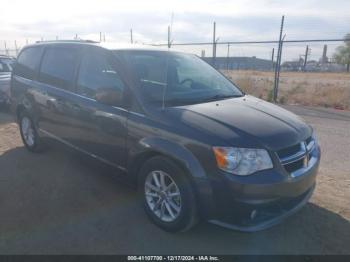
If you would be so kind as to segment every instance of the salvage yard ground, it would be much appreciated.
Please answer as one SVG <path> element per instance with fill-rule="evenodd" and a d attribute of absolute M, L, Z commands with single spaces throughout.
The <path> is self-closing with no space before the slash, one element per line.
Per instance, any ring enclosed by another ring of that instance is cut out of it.
<path fill-rule="evenodd" d="M 26 151 L 20 139 L 17 126 L 9 114 L 0 112 L 0 254 L 164 254 L 339 254 L 350 254 L 350 112 L 319 108 L 287 106 L 288 109 L 298 114 L 314 127 L 322 148 L 322 158 L 316 191 L 310 202 L 302 210 L 279 225 L 267 230 L 255 233 L 242 233 L 225 229 L 203 222 L 190 232 L 179 234 L 171 234 L 164 232 L 149 222 L 138 203 L 136 192 L 118 181 L 117 177 L 110 174 L 109 170 L 58 145 L 52 147 L 44 154 L 33 154 Z"/>

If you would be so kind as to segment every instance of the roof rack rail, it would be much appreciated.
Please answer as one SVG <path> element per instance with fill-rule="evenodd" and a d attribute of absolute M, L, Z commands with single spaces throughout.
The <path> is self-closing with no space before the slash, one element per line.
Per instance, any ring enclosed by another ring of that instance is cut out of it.
<path fill-rule="evenodd" d="M 88 43 L 99 43 L 98 41 L 90 40 L 86 40 L 79 39 L 75 40 L 41 40 L 34 42 L 37 43 L 47 43 L 64 42 L 68 42 L 75 43 L 73 42 Z"/>

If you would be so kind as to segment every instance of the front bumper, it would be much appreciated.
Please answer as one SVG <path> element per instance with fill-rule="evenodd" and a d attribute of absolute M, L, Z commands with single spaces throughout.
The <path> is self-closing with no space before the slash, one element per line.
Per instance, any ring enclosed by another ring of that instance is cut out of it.
<path fill-rule="evenodd" d="M 214 224 L 230 229 L 236 230 L 244 232 L 254 232 L 266 229 L 275 225 L 279 223 L 288 217 L 292 215 L 302 208 L 308 201 L 311 197 L 315 188 L 315 183 L 309 190 L 299 197 L 288 201 L 281 201 L 267 206 L 261 207 L 257 207 L 251 210 L 251 212 L 246 218 L 242 218 L 239 222 L 233 223 L 224 219 L 222 220 L 218 220 L 214 219 L 208 221 Z M 254 217 L 251 216 L 254 214 Z"/>
<path fill-rule="evenodd" d="M 215 210 L 208 219 L 212 223 L 228 228 L 246 232 L 252 232 L 262 230 L 272 226 L 280 222 L 287 217 L 295 213 L 306 204 L 312 195 L 316 184 L 316 177 L 318 170 L 320 159 L 320 150 L 318 146 L 313 153 L 314 160 L 312 165 L 296 177 L 291 176 L 277 168 L 270 170 L 263 171 L 255 176 L 240 177 L 222 173 L 215 176 L 220 179 L 213 179 L 211 182 L 213 189 L 213 195 L 215 199 Z"/>

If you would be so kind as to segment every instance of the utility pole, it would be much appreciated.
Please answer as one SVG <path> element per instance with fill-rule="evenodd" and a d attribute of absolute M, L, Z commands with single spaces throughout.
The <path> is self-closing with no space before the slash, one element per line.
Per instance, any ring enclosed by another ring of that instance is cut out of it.
<path fill-rule="evenodd" d="M 272 71 L 274 67 L 274 58 L 275 48 L 273 48 L 272 51 L 271 61 L 272 63 Z"/>
<path fill-rule="evenodd" d="M 274 94 L 273 99 L 275 103 L 277 100 L 278 94 L 279 80 L 280 70 L 281 60 L 283 41 L 282 36 L 283 32 L 284 22 L 284 16 L 282 16 L 282 18 L 280 30 L 279 42 L 278 49 L 277 60 L 275 68 L 275 75 L 274 90 Z"/>
<path fill-rule="evenodd" d="M 305 72 L 306 71 L 306 67 L 309 53 L 309 46 L 308 45 L 306 46 L 305 57 L 303 67 L 303 71 Z"/>
<path fill-rule="evenodd" d="M 212 63 L 215 68 L 216 52 L 216 22 L 214 22 L 213 25 L 213 56 L 212 60 L 213 58 Z"/>
<path fill-rule="evenodd" d="M 102 42 L 102 32 L 100 32 L 100 42 Z"/>
<path fill-rule="evenodd" d="M 171 33 L 170 28 L 170 24 L 168 27 L 168 49 L 172 48 L 171 47 L 171 39 L 170 41 L 171 38 L 171 34 L 170 36 Z"/>
<path fill-rule="evenodd" d="M 133 43 L 133 31 L 134 30 L 130 29 L 130 41 L 132 45 Z"/>

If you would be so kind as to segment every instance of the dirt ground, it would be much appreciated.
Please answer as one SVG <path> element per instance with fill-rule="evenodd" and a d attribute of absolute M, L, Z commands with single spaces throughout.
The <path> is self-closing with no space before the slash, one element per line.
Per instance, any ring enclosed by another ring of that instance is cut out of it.
<path fill-rule="evenodd" d="M 346 109 L 350 110 L 350 73 L 341 73 L 291 72 L 281 72 L 278 99 L 279 102 L 283 104 L 297 104 L 309 106 L 316 106 L 329 107 L 339 109 Z M 268 72 L 245 70 L 223 70 L 223 73 L 231 79 L 241 88 L 247 93 L 267 100 L 272 100 L 272 91 L 274 84 L 274 72 Z"/>
<path fill-rule="evenodd" d="M 350 112 L 327 109 L 289 106 L 288 109 L 300 115 L 315 128 L 322 150 L 322 157 L 316 191 L 310 202 L 301 211 L 275 227 L 256 233 L 242 233 L 225 229 L 203 222 L 191 231 L 183 234 L 170 234 L 162 231 L 149 222 L 138 203 L 135 192 L 121 183 L 105 169 L 92 163 L 89 159 L 82 158 L 61 146 L 53 146 L 44 154 L 33 154 L 26 151 L 20 139 L 17 126 L 9 114 L 0 112 L 0 254 L 7 254 L 165 254 L 324 254 L 350 254 Z"/>

